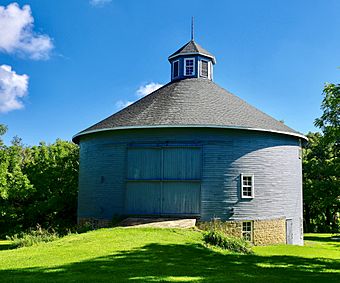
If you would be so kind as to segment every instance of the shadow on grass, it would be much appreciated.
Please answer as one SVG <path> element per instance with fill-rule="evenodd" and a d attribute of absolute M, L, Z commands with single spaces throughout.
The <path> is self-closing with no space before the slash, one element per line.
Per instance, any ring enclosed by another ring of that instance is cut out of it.
<path fill-rule="evenodd" d="M 323 247 L 328 247 L 327 246 L 333 249 L 340 249 L 340 237 L 336 235 L 332 235 L 332 236 L 325 237 L 309 236 L 305 236 L 304 239 L 306 241 L 311 241 L 315 243 L 317 242 L 322 243 Z"/>
<path fill-rule="evenodd" d="M 340 260 L 311 259 L 291 256 L 277 256 L 239 255 L 231 254 L 225 255 L 215 252 L 200 245 L 168 245 L 150 244 L 141 248 L 108 256 L 95 258 L 90 260 L 51 268 L 32 268 L 0 271 L 0 281 L 5 282 L 123 282 L 167 282 L 176 280 L 180 282 L 196 281 L 201 282 L 320 282 L 340 282 L 340 274 L 334 271 L 340 269 Z"/>
<path fill-rule="evenodd" d="M 340 243 L 340 236 L 338 235 L 332 235 L 334 236 L 325 237 L 309 236 L 304 236 L 304 240 L 320 242 L 331 242 Z"/>
<path fill-rule="evenodd" d="M 3 250 L 7 250 L 16 248 L 15 245 L 14 245 L 10 243 L 6 243 L 4 244 L 0 243 L 0 251 Z"/>

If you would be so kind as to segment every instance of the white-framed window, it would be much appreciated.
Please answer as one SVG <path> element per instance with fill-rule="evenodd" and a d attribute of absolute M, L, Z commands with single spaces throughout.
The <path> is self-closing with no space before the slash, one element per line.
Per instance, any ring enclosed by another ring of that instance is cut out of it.
<path fill-rule="evenodd" d="M 184 59 L 184 75 L 187 76 L 191 76 L 195 74 L 195 59 L 193 58 L 188 58 Z"/>
<path fill-rule="evenodd" d="M 175 78 L 179 76 L 179 60 L 177 60 L 173 62 L 173 78 Z"/>
<path fill-rule="evenodd" d="M 254 198 L 254 175 L 252 174 L 241 174 L 241 197 L 244 198 Z"/>
<path fill-rule="evenodd" d="M 209 78 L 209 62 L 205 60 L 201 60 L 200 69 L 200 76 L 202 77 Z"/>
<path fill-rule="evenodd" d="M 247 241 L 252 242 L 253 226 L 253 222 L 251 221 L 243 221 L 242 224 L 242 238 Z"/>

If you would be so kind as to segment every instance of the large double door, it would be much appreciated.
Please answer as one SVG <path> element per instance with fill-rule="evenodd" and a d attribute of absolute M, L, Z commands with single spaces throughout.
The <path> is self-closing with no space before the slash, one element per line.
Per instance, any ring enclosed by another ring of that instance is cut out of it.
<path fill-rule="evenodd" d="M 152 215 L 198 215 L 200 211 L 200 198 L 201 162 L 201 148 L 190 146 L 168 146 L 166 147 L 132 147 L 128 148 L 127 163 L 126 199 L 125 208 L 127 214 Z"/>

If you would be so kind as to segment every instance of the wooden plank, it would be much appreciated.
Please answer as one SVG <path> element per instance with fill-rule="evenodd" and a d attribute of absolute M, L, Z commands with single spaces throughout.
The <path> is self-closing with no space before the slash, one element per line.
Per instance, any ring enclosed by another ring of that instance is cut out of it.
<path fill-rule="evenodd" d="M 201 178 L 201 148 L 185 148 L 163 148 L 163 180 L 196 180 Z"/>
<path fill-rule="evenodd" d="M 127 177 L 128 179 L 137 180 L 161 179 L 161 148 L 128 148 L 128 164 Z"/>
<path fill-rule="evenodd" d="M 194 214 L 196 215 L 200 213 L 200 183 L 192 182 L 163 182 L 162 205 L 162 214 L 172 214 L 181 215 L 179 214 L 187 215 Z"/>
<path fill-rule="evenodd" d="M 161 213 L 161 184 L 156 182 L 128 182 L 126 190 L 126 214 L 141 214 L 150 215 L 154 214 L 157 215 Z"/>

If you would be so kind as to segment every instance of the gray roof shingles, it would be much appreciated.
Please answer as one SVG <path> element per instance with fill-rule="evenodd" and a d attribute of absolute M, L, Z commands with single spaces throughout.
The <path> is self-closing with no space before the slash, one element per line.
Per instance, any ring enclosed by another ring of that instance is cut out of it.
<path fill-rule="evenodd" d="M 79 133 L 73 139 L 77 140 L 79 136 L 88 132 L 106 129 L 111 129 L 128 127 L 128 128 L 148 126 L 204 126 L 249 129 L 279 132 L 300 136 L 301 134 L 292 129 L 252 106 L 247 103 L 238 97 L 230 93 L 213 82 L 207 79 L 197 78 L 192 78 L 171 82 L 127 107 Z"/>
<path fill-rule="evenodd" d="M 213 55 L 198 44 L 194 41 L 192 40 L 190 41 L 178 50 L 169 56 L 169 58 L 171 58 L 176 57 L 181 55 L 192 54 L 194 53 L 208 55 L 206 56 L 213 58 L 215 61 L 215 57 Z"/>

